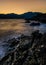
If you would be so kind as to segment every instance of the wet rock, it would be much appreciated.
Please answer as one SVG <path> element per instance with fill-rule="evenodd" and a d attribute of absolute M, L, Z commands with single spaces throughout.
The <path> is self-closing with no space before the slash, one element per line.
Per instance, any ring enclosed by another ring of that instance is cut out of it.
<path fill-rule="evenodd" d="M 22 34 L 21 36 L 19 37 L 19 41 L 14 38 L 10 40 L 8 40 L 8 43 L 10 43 L 12 49 L 12 47 L 15 47 L 16 49 L 11 50 L 10 53 L 8 55 L 6 55 L 6 60 L 1 60 L 1 62 L 3 62 L 2 65 L 5 65 L 5 63 L 9 62 L 9 64 L 8 65 L 46 65 L 46 33 L 43 34 L 39 32 L 39 30 L 32 32 L 31 36 L 26 36 Z M 5 57 L 3 59 L 5 59 Z M 26 41 L 26 40 L 28 40 Z M 8 60 L 10 60 L 8 61 Z M 19 45 L 18 44 L 19 44 Z M 18 45 L 18 46 L 17 45 Z M 3 61 L 4 61 L 4 62 Z M 7 64 L 6 65 L 7 65 Z"/>
<path fill-rule="evenodd" d="M 26 20 L 25 23 L 30 23 L 30 20 Z"/>
<path fill-rule="evenodd" d="M 17 40 L 15 38 L 8 40 L 7 44 L 8 42 L 10 45 L 10 47 L 13 47 L 19 43 L 19 40 Z"/>
<path fill-rule="evenodd" d="M 29 25 L 31 26 L 40 26 L 40 23 L 34 23 L 34 22 Z"/>

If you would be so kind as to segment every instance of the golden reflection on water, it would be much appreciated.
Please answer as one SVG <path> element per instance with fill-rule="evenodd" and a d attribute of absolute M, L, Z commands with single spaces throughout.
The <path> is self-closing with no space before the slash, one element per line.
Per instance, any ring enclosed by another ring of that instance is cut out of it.
<path fill-rule="evenodd" d="M 20 33 L 24 34 L 28 34 L 28 36 L 31 32 L 31 31 L 33 28 L 26 24 L 25 21 L 26 20 L 20 19 L 1 19 L 0 22 L 0 36 L 5 36 L 14 34 L 18 33 L 16 34 L 22 34 Z"/>
<path fill-rule="evenodd" d="M 24 25 L 23 22 L 22 24 L 23 20 L 1 20 L 0 23 L 0 30 L 23 30 L 24 29 Z M 22 21 L 22 22 L 21 23 L 21 21 Z"/>
<path fill-rule="evenodd" d="M 11 30 L 17 32 L 21 32 L 19 33 L 23 32 L 21 33 L 25 32 L 28 32 L 30 27 L 26 25 L 25 24 L 24 22 L 26 21 L 22 19 L 3 19 L 1 20 L 0 21 L 0 30 L 4 31 L 8 31 Z"/>
<path fill-rule="evenodd" d="M 35 27 L 34 26 L 30 26 L 30 23 L 27 24 L 27 22 L 26 24 L 24 19 L 0 19 L 0 37 L 3 36 L 5 36 L 14 34 L 18 33 L 16 34 L 21 34 L 21 33 L 30 35 L 32 32 L 32 31 L 37 30 L 41 30 L 39 31 L 44 32 L 46 29 L 45 27 L 42 26 L 44 25 Z M 32 22 L 38 22 L 36 21 L 29 21 Z"/>

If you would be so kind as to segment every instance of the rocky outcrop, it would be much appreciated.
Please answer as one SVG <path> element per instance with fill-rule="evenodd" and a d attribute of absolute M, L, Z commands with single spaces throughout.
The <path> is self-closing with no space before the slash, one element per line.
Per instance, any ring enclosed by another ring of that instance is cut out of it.
<path fill-rule="evenodd" d="M 25 23 L 30 23 L 30 20 L 26 20 Z"/>
<path fill-rule="evenodd" d="M 34 22 L 29 25 L 31 26 L 40 26 L 40 23 L 34 23 Z"/>
<path fill-rule="evenodd" d="M 18 39 L 17 41 L 15 38 L 10 40 L 9 39 L 7 43 L 11 44 L 10 45 L 10 48 L 13 48 L 13 50 L 9 50 L 11 51 L 6 55 L 5 54 L 5 58 L 4 56 L 0 61 L 0 65 L 46 65 L 46 33 L 42 34 L 42 32 L 41 34 L 38 30 L 34 32 L 29 36 L 26 36 L 22 34 Z"/>

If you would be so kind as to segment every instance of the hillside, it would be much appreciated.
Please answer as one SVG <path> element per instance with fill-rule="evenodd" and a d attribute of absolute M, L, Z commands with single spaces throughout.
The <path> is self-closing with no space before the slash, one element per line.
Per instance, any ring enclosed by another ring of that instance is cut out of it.
<path fill-rule="evenodd" d="M 25 13 L 20 15 L 12 13 L 8 14 L 0 14 L 0 19 L 25 19 L 28 20 L 26 19 L 31 20 L 36 20 L 41 22 L 45 22 L 46 24 L 46 13 L 34 12 L 27 12 Z"/>

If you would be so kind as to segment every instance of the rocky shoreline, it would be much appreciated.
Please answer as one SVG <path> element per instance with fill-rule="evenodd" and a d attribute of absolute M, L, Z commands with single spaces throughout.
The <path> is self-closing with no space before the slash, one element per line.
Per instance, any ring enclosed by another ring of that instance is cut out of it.
<path fill-rule="evenodd" d="M 8 44 L 6 44 L 8 47 L 8 51 L 4 57 L 0 59 L 0 65 L 46 65 L 46 33 L 43 33 L 43 34 L 39 32 L 39 30 L 33 32 L 32 33 L 30 36 L 27 36 L 23 34 L 19 37 L 16 39 L 14 38 L 7 41 Z"/>

